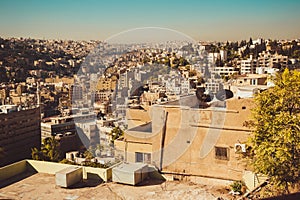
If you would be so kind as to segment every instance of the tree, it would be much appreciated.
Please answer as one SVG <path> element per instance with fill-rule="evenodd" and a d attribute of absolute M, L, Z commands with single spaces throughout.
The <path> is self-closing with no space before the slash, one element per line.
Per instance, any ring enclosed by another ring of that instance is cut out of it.
<path fill-rule="evenodd" d="M 300 97 L 300 72 L 296 71 L 290 71 L 286 68 L 283 73 L 277 75 L 274 80 L 275 86 L 257 95 L 255 98 L 256 107 L 253 111 L 253 120 L 250 121 L 250 126 L 254 129 L 249 143 L 252 150 L 249 156 L 250 156 L 255 172 L 264 174 L 270 177 L 270 181 L 277 189 L 283 193 L 288 193 L 290 186 L 294 187 L 300 180 Z"/>
<path fill-rule="evenodd" d="M 37 160 L 49 161 L 53 161 L 55 162 L 59 161 L 60 156 L 59 145 L 58 141 L 54 137 L 48 137 L 44 139 L 43 139 L 42 143 L 41 150 L 40 150 L 36 148 L 32 148 L 32 154 L 31 152 L 32 158 L 32 159 Z"/>
<path fill-rule="evenodd" d="M 56 140 L 53 135 L 52 137 L 48 137 L 43 140 L 43 144 L 41 148 L 41 150 L 43 153 L 46 159 L 46 160 L 53 161 L 58 161 L 60 156 L 59 149 L 59 144 L 57 140 Z"/>
<path fill-rule="evenodd" d="M 195 70 L 191 70 L 193 71 L 189 71 L 189 77 L 192 77 L 197 75 L 197 71 Z"/>
<path fill-rule="evenodd" d="M 124 131 L 120 128 L 119 127 L 115 127 L 111 130 L 110 135 L 112 139 L 111 140 L 111 141 L 113 144 L 115 140 L 123 136 L 124 135 Z"/>
<path fill-rule="evenodd" d="M 253 44 L 252 38 L 250 37 L 248 44 L 251 45 Z"/>
<path fill-rule="evenodd" d="M 242 47 L 246 45 L 247 44 L 246 40 L 242 40 L 239 45 L 239 47 Z"/>
<path fill-rule="evenodd" d="M 94 157 L 92 152 L 90 151 L 92 150 L 88 150 L 84 152 L 84 157 L 89 160 L 90 160 Z"/>
<path fill-rule="evenodd" d="M 36 148 L 32 148 L 32 152 L 31 153 L 32 159 L 37 160 L 44 160 L 43 154 L 40 150 Z"/>

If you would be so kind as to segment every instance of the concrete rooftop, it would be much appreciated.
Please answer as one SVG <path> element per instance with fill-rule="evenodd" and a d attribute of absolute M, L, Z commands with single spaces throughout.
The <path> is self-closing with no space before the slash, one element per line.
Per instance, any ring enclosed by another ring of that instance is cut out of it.
<path fill-rule="evenodd" d="M 196 184 L 188 182 L 169 181 L 163 182 L 156 180 L 145 180 L 141 185 L 137 186 L 124 185 L 110 182 L 111 183 L 102 183 L 96 180 L 84 180 L 83 182 L 79 183 L 68 189 L 59 187 L 55 185 L 55 175 L 42 173 L 28 174 L 24 173 L 21 175 L 25 178 L 12 178 L 16 180 L 9 179 L 12 183 L 0 189 L 0 199 L 46 199 L 57 200 L 55 199 L 63 200 L 82 200 L 115 199 L 215 199 L 220 196 L 226 199 L 228 191 L 227 191 L 219 186 L 208 186 Z"/>

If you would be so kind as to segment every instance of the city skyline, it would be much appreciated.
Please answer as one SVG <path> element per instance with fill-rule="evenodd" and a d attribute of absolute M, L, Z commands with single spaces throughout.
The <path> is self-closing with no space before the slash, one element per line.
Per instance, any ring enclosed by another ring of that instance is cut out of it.
<path fill-rule="evenodd" d="M 253 1 L 250 3 L 235 1 L 225 2 L 217 0 L 212 2 L 181 1 L 163 2 L 157 1 L 145 2 L 141 3 L 137 1 L 121 2 L 123 1 L 109 1 L 99 2 L 92 0 L 83 2 L 79 1 L 66 1 L 62 2 L 56 1 L 39 1 L 33 0 L 24 2 L 15 0 L 16 1 L 0 1 L 0 15 L 1 37 L 25 37 L 53 39 L 96 40 L 104 40 L 123 31 L 143 27 L 160 27 L 175 30 L 184 33 L 196 40 L 224 41 L 228 40 L 233 41 L 257 37 L 277 39 L 299 39 L 300 27 L 298 21 L 300 14 L 297 10 L 299 8 L 300 2 L 291 0 L 283 3 L 280 1 Z"/>

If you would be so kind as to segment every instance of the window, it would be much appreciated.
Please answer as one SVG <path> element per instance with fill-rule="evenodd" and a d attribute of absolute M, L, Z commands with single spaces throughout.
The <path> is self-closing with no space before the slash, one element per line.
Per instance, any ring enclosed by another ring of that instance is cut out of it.
<path fill-rule="evenodd" d="M 143 162 L 143 153 L 137 152 L 135 154 L 135 158 L 136 162 Z"/>
<path fill-rule="evenodd" d="M 224 147 L 215 147 L 215 157 L 216 159 L 225 160 L 229 160 L 229 153 L 228 148 Z"/>
<path fill-rule="evenodd" d="M 147 153 L 135 152 L 135 162 L 147 163 L 150 164 L 151 162 L 151 153 Z"/>

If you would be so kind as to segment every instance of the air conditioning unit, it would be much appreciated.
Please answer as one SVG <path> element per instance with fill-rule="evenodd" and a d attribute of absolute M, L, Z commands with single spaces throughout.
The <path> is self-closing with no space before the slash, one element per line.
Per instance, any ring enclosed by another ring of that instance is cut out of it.
<path fill-rule="evenodd" d="M 235 152 L 241 152 L 245 153 L 246 151 L 246 144 L 242 144 L 239 143 L 235 144 Z"/>

